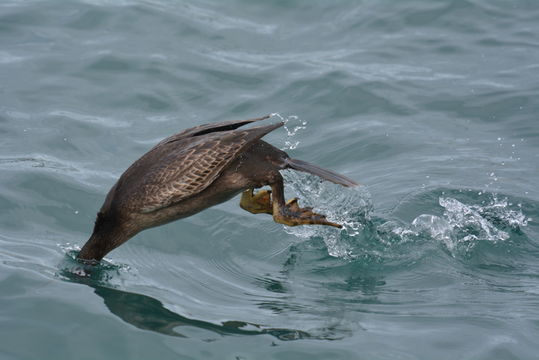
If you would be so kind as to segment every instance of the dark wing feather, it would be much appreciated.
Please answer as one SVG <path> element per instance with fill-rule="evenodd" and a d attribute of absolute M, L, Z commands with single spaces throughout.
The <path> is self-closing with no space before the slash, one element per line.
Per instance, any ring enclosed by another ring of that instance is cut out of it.
<path fill-rule="evenodd" d="M 190 128 L 169 137 L 163 140 L 155 146 L 156 147 L 172 142 L 184 139 L 189 137 L 198 136 L 214 132 L 226 131 L 233 130 L 250 123 L 263 120 L 270 118 L 271 116 L 267 115 L 262 117 L 246 120 L 242 120 L 238 121 L 237 120 L 206 124 Z"/>
<path fill-rule="evenodd" d="M 283 122 L 271 125 L 256 127 L 244 130 L 236 130 L 212 133 L 207 134 L 198 138 L 190 138 L 166 143 L 155 147 L 131 166 L 121 177 L 118 184 L 117 195 L 125 195 L 122 206 L 127 206 L 136 211 L 147 213 L 169 206 L 196 194 L 208 187 L 220 174 L 224 168 L 240 155 L 242 151 L 252 143 L 271 131 L 283 125 Z M 128 189 L 137 188 L 137 198 L 131 197 L 127 194 L 122 194 L 122 182 L 130 182 Z"/>
<path fill-rule="evenodd" d="M 165 164 L 147 178 L 143 185 L 143 192 L 146 196 L 142 208 L 142 212 L 151 212 L 170 205 L 200 192 L 215 180 L 223 168 L 234 159 L 247 142 L 244 137 L 236 137 L 233 142 L 218 138 L 201 142 L 188 147 L 169 156 Z"/>

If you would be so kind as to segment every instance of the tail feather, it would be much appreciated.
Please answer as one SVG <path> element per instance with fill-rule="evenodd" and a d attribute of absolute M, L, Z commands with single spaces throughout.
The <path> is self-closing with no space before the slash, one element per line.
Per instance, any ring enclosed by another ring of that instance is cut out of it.
<path fill-rule="evenodd" d="M 288 167 L 296 170 L 309 173 L 334 183 L 348 187 L 354 187 L 360 185 L 352 180 L 344 176 L 309 163 L 301 160 L 288 158 L 285 161 Z"/>

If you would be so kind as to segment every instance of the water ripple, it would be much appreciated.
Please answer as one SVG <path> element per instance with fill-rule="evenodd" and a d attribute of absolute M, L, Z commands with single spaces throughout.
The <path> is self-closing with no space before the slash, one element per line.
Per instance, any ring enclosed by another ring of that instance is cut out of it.
<path fill-rule="evenodd" d="M 54 110 L 49 113 L 49 115 L 90 124 L 96 124 L 105 127 L 110 127 L 114 128 L 123 127 L 127 127 L 131 124 L 125 121 L 104 117 L 93 115 L 87 115 L 65 110 Z"/>

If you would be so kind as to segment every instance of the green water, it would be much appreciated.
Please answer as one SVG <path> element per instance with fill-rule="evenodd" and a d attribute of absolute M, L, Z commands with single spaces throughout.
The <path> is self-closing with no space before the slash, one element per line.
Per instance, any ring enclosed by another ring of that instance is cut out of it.
<path fill-rule="evenodd" d="M 3 0 L 0 11 L 0 359 L 10 359 L 535 359 L 539 358 L 539 4 L 535 1 L 272 1 L 72 0 Z M 73 257 L 88 237 L 106 193 L 125 168 L 161 139 L 187 127 L 214 121 L 250 118 L 277 112 L 270 121 L 286 118 L 288 126 L 269 135 L 266 139 L 293 156 L 345 174 L 365 185 L 352 191 L 298 173 L 286 172 L 287 192 L 345 225 L 344 230 L 318 227 L 285 228 L 266 215 L 252 215 L 238 208 L 238 198 L 186 219 L 143 232 L 107 256 L 105 263 L 86 274 Z"/>

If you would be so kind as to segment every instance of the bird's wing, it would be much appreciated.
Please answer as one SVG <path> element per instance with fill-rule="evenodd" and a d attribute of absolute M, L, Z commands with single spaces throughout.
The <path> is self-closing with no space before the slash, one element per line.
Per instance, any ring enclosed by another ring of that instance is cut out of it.
<path fill-rule="evenodd" d="M 129 206 L 139 211 L 146 213 L 155 211 L 183 200 L 200 192 L 209 186 L 219 176 L 223 169 L 235 159 L 249 145 L 271 131 L 283 125 L 283 122 L 271 125 L 255 127 L 249 129 L 220 132 L 203 136 L 195 141 L 178 141 L 171 143 L 165 143 L 159 147 L 156 147 L 132 165 L 122 177 L 127 182 L 136 182 L 137 198 L 129 198 Z M 120 178 L 120 185 L 119 192 L 122 187 Z M 127 188 L 133 188 L 131 183 Z"/>
<path fill-rule="evenodd" d="M 264 120 L 271 117 L 268 115 L 262 117 L 251 119 L 237 121 L 239 120 L 221 122 L 201 125 L 187 129 L 179 133 L 173 135 L 163 140 L 155 146 L 158 147 L 164 145 L 164 144 L 177 141 L 190 137 L 202 135 L 214 132 L 217 132 L 233 130 L 250 123 L 259 121 Z"/>

